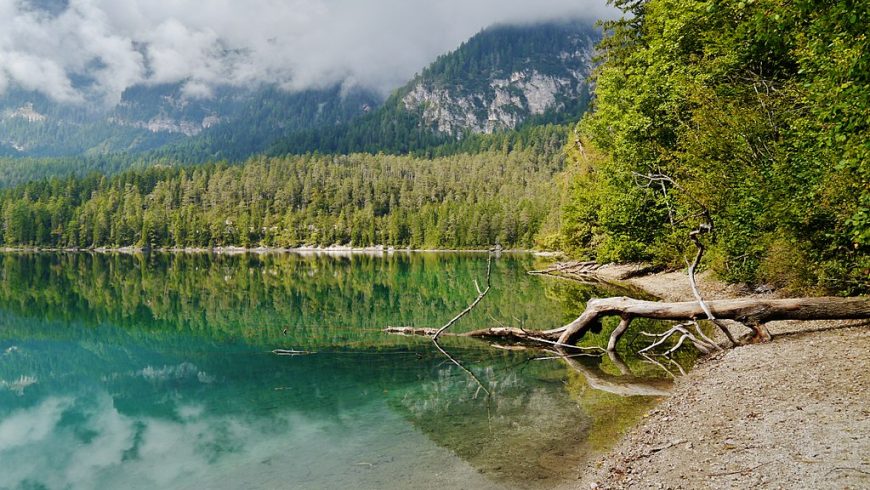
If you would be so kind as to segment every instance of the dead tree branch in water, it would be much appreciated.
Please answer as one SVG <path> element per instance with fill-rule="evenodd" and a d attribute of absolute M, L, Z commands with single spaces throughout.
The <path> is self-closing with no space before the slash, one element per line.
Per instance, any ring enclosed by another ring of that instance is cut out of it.
<path fill-rule="evenodd" d="M 567 269 L 571 269 L 572 274 L 591 274 L 601 268 L 601 265 L 594 261 L 588 261 L 584 262 L 571 262 L 557 263 L 550 267 L 544 269 L 527 271 L 527 273 L 531 275 L 554 275 Z"/>
<path fill-rule="evenodd" d="M 482 292 L 476 280 L 474 282 L 478 295 L 474 301 L 467 307 L 444 325 L 433 334 L 433 340 L 437 340 L 439 336 L 464 316 L 476 307 L 491 289 L 491 277 L 492 255 L 491 251 L 488 256 L 486 276 L 486 288 Z"/>
<path fill-rule="evenodd" d="M 708 316 L 697 301 L 677 302 L 662 302 L 641 300 L 625 297 L 609 297 L 611 298 L 590 299 L 583 314 L 569 324 L 559 328 L 541 331 L 504 327 L 485 328 L 457 334 L 446 332 L 442 335 L 475 338 L 492 341 L 505 341 L 542 347 L 554 346 L 579 350 L 603 350 L 599 347 L 579 347 L 574 344 L 588 331 L 600 323 L 601 319 L 608 316 L 619 316 L 622 320 L 607 346 L 614 350 L 617 342 L 633 318 L 643 318 L 691 323 Z M 835 320 L 870 319 L 870 299 L 862 297 L 819 297 L 813 298 L 770 299 L 752 298 L 705 301 L 705 307 L 718 319 L 725 319 L 759 327 L 770 321 L 785 320 Z M 433 336 L 438 330 L 433 328 L 402 327 L 387 327 L 384 332 L 405 335 Z M 691 334 L 698 341 L 698 336 Z"/>
<path fill-rule="evenodd" d="M 466 308 L 441 327 L 437 329 L 405 327 L 389 327 L 385 329 L 386 332 L 393 333 L 420 335 L 431 335 L 433 343 L 437 350 L 468 375 L 477 383 L 478 387 L 475 397 L 475 399 L 482 389 L 488 396 L 491 395 L 490 391 L 486 388 L 477 376 L 446 351 L 438 342 L 438 338 L 448 329 L 477 306 L 483 299 L 491 289 L 491 282 L 492 260 L 493 251 L 489 250 L 486 273 L 486 285 L 485 289 L 481 290 L 479 283 L 474 279 L 474 285 L 478 295 Z"/>

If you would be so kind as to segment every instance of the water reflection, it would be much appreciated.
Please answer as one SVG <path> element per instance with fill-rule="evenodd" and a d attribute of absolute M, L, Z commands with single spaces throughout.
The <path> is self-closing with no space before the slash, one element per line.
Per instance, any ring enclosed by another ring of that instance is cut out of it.
<path fill-rule="evenodd" d="M 470 339 L 444 338 L 443 347 L 462 367 L 451 361 L 425 339 L 384 335 L 378 328 L 389 324 L 437 325 L 473 296 L 473 280 L 486 266 L 485 257 L 452 256 L 330 257 L 264 256 L 260 257 L 32 255 L 0 255 L 0 488 L 236 488 L 240 487 L 475 488 L 549 487 L 569 477 L 592 452 L 605 446 L 653 402 L 639 387 L 662 388 L 665 377 L 640 359 L 627 357 L 622 365 L 606 358 L 538 360 L 540 351 L 500 350 Z M 463 319 L 462 329 L 490 326 L 494 320 L 553 327 L 574 315 L 595 289 L 526 275 L 532 258 L 518 257 L 496 260 L 491 293 L 484 308 Z M 283 358 L 269 352 L 276 347 L 310 349 L 318 354 Z"/>
<path fill-rule="evenodd" d="M 414 477 L 416 481 L 411 487 L 458 486 L 470 483 L 484 488 L 491 485 L 463 462 L 444 450 L 431 446 L 425 438 L 411 430 L 384 432 L 382 418 L 373 416 L 373 409 L 365 407 L 343 413 L 344 421 L 326 421 L 285 409 L 275 411 L 267 416 L 215 415 L 207 413 L 202 406 L 178 404 L 174 418 L 131 416 L 118 411 L 108 393 L 98 392 L 75 398 L 49 397 L 35 406 L 15 411 L 0 422 L 0 448 L 4 470 L 0 475 L 0 486 L 6 488 L 29 487 L 63 488 L 237 488 L 252 485 L 256 487 L 344 487 L 352 483 L 368 488 L 399 487 L 403 477 Z M 441 468 L 446 474 L 407 472 L 409 465 L 418 465 L 421 452 L 427 456 L 427 466 Z M 353 430 L 353 426 L 373 424 L 379 430 Z M 346 451 L 336 452 L 334 447 L 344 447 Z M 389 416 L 387 421 L 400 422 Z"/>

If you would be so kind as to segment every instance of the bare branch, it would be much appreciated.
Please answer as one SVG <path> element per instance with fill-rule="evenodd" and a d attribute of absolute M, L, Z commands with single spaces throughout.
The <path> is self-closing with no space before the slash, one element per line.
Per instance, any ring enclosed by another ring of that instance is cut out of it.
<path fill-rule="evenodd" d="M 449 321 L 434 333 L 433 340 L 437 340 L 439 336 L 464 316 L 476 307 L 491 289 L 491 276 L 492 254 L 491 252 L 488 256 L 486 278 L 486 287 L 482 292 L 475 280 L 475 286 L 478 291 L 478 296 L 471 304 Z"/>

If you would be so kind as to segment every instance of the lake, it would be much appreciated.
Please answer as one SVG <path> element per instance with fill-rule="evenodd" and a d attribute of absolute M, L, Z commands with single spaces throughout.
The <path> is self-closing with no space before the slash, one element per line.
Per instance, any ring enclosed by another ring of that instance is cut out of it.
<path fill-rule="evenodd" d="M 659 399 L 672 378 L 665 369 L 631 354 L 631 331 L 619 357 L 596 356 L 559 359 L 543 351 L 495 345 L 471 339 L 445 337 L 439 342 L 449 358 L 428 339 L 382 333 L 385 326 L 439 327 L 476 297 L 474 280 L 485 280 L 486 254 L 276 255 L 16 253 L 0 255 L 0 488 L 547 488 L 576 479 L 585 462 L 609 446 Z M 502 325 L 539 329 L 554 328 L 578 316 L 589 297 L 620 293 L 606 288 L 525 273 L 548 263 L 531 255 L 504 254 L 493 260 L 492 292 L 453 328 L 459 331 Z M 691 367 L 692 357 L 680 357 L 671 371 Z M 306 355 L 280 356 L 273 349 L 307 351 Z M 604 335 L 597 333 L 583 342 L 604 345 Z M 653 329 L 655 325 L 638 321 L 634 329 Z"/>

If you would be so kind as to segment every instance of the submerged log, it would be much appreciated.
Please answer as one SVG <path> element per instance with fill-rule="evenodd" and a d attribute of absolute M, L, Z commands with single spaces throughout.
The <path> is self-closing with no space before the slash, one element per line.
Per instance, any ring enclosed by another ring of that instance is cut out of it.
<path fill-rule="evenodd" d="M 485 339 L 498 339 L 524 343 L 542 343 L 550 345 L 555 344 L 559 336 L 560 331 L 533 331 L 507 327 L 494 327 L 459 333 L 444 332 L 441 336 L 465 337 Z M 388 327 L 383 330 L 387 333 L 406 335 L 434 336 L 441 329 L 433 328 L 403 327 Z"/>

